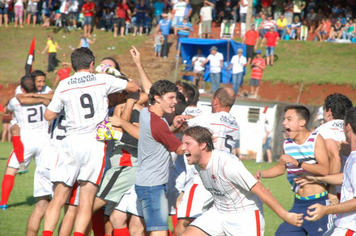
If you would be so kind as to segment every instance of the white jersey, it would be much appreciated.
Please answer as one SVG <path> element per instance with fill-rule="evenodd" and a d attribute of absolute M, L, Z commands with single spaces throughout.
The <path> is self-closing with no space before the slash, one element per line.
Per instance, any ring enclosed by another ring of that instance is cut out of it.
<path fill-rule="evenodd" d="M 206 57 L 203 55 L 197 56 L 199 55 L 195 56 L 194 56 L 192 60 L 193 61 L 195 61 L 194 66 L 194 71 L 200 72 L 205 70 L 205 67 L 200 65 L 206 60 Z"/>
<path fill-rule="evenodd" d="M 64 139 L 66 135 L 66 127 L 64 126 L 65 120 L 65 114 L 63 109 L 59 114 L 56 119 L 53 120 L 50 126 L 49 133 L 49 134 L 51 141 L 54 145 L 58 145 L 60 141 Z"/>
<path fill-rule="evenodd" d="M 215 149 L 226 151 L 232 153 L 235 146 L 235 144 L 239 137 L 238 130 L 239 132 L 239 127 L 236 121 L 234 116 L 229 113 L 225 112 L 220 112 L 216 113 L 212 113 L 208 115 L 201 115 L 187 121 L 190 127 L 195 126 L 202 126 L 208 128 L 212 132 L 213 136 L 216 140 L 214 144 Z"/>
<path fill-rule="evenodd" d="M 356 197 L 356 151 L 352 151 L 346 162 L 344 169 L 343 182 L 342 181 L 341 196 L 340 203 L 341 203 L 352 200 Z M 338 228 L 345 228 L 349 229 L 353 231 L 356 231 L 356 212 L 354 211 L 355 212 L 343 213 L 337 214 L 337 217 L 335 221 L 335 226 Z"/>
<path fill-rule="evenodd" d="M 186 107 L 183 113 L 182 114 L 182 115 L 186 115 L 197 116 L 202 114 L 202 112 L 199 108 L 195 107 L 188 107 L 190 106 Z"/>
<path fill-rule="evenodd" d="M 250 172 L 246 169 L 241 161 L 233 155 L 219 150 L 213 150 L 208 164 L 205 169 L 201 169 L 197 164 L 195 167 L 197 169 L 205 187 L 212 195 L 214 200 L 214 208 L 223 213 L 238 213 L 253 210 L 260 210 L 262 203 L 258 196 L 249 191 L 257 182 L 257 181 Z"/>
<path fill-rule="evenodd" d="M 42 104 L 26 105 L 21 105 L 18 100 L 14 97 L 15 98 L 12 98 L 7 106 L 9 110 L 14 112 L 15 116 L 13 117 L 16 119 L 17 123 L 21 128 L 21 131 L 45 131 L 45 133 L 48 129 L 48 123 L 44 118 L 44 113 L 46 109 L 46 106 Z"/>
<path fill-rule="evenodd" d="M 53 112 L 58 113 L 64 108 L 66 116 L 66 123 L 67 135 L 91 133 L 95 131 L 97 124 L 98 124 L 107 118 L 108 110 L 108 100 L 107 95 L 113 93 L 123 91 L 127 85 L 127 81 L 113 77 L 115 76 L 103 74 L 92 74 L 88 72 L 80 72 L 60 82 L 55 92 L 52 100 L 47 109 Z"/>
<path fill-rule="evenodd" d="M 44 86 L 42 90 L 36 93 L 41 94 L 47 94 L 52 91 L 53 91 L 50 87 L 46 86 Z M 23 93 L 21 89 L 21 88 L 20 84 L 17 88 L 16 86 L 15 93 L 15 97 L 17 94 L 21 94 Z"/>

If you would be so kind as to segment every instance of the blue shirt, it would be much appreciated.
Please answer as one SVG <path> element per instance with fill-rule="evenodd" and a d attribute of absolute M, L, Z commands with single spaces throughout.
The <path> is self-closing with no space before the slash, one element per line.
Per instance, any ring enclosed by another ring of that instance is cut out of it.
<path fill-rule="evenodd" d="M 192 7 L 190 3 L 189 2 L 186 6 L 184 16 L 188 16 L 190 10 L 192 10 Z"/>
<path fill-rule="evenodd" d="M 89 43 L 88 38 L 83 39 L 82 37 L 81 41 L 82 43 L 81 47 L 84 48 L 88 48 L 89 50 Z"/>
<path fill-rule="evenodd" d="M 145 5 L 141 6 L 140 2 L 139 5 L 138 3 L 135 7 L 135 9 L 142 11 L 145 11 L 143 12 L 137 12 L 136 15 L 137 18 L 144 18 L 147 10 L 148 10 L 147 6 Z"/>
<path fill-rule="evenodd" d="M 188 23 L 181 22 L 176 26 L 178 29 L 178 35 L 181 35 L 188 36 L 193 29 L 191 23 L 187 22 Z M 190 30 L 179 30 L 180 28 L 184 28 L 182 27 L 189 27 Z"/>
<path fill-rule="evenodd" d="M 163 12 L 163 8 L 164 10 L 165 6 L 164 2 L 157 2 L 159 1 L 155 2 L 153 5 L 154 9 L 154 15 L 161 15 Z"/>
<path fill-rule="evenodd" d="M 167 19 L 168 20 L 162 19 L 159 22 L 160 28 L 162 31 L 162 35 L 169 35 L 169 33 L 171 25 L 171 20 Z"/>

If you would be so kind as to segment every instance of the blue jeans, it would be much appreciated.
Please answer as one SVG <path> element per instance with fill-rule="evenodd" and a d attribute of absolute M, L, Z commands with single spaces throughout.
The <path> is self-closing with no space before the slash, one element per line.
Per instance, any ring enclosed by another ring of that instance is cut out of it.
<path fill-rule="evenodd" d="M 343 32 L 343 33 L 342 39 L 346 40 L 344 39 L 351 40 L 352 36 L 352 32 L 350 33 L 348 33 L 344 31 Z"/>
<path fill-rule="evenodd" d="M 278 34 L 279 34 L 281 39 L 285 39 L 284 38 L 286 34 L 286 29 L 278 29 Z"/>
<path fill-rule="evenodd" d="M 211 90 L 213 94 L 220 86 L 220 82 L 221 74 L 220 72 L 218 73 L 210 73 L 211 85 Z"/>
<path fill-rule="evenodd" d="M 169 213 L 168 209 L 167 190 L 167 185 L 163 185 L 153 186 L 141 186 L 135 185 L 135 189 L 137 197 L 140 202 L 142 206 L 143 213 L 147 231 L 164 231 L 168 230 L 168 217 Z"/>
<path fill-rule="evenodd" d="M 274 54 L 274 47 L 271 47 L 267 46 L 266 49 L 266 56 L 273 56 Z"/>
<path fill-rule="evenodd" d="M 243 72 L 239 72 L 241 73 L 233 74 L 232 73 L 233 89 L 235 91 L 236 95 L 240 87 L 243 83 Z"/>

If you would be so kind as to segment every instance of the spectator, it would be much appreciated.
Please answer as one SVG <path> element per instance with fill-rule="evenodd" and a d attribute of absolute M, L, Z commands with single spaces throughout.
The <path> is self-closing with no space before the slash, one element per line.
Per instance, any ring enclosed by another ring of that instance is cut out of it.
<path fill-rule="evenodd" d="M 178 23 L 182 22 L 185 14 L 185 11 L 187 4 L 184 0 L 180 0 L 174 5 L 173 10 L 174 17 L 173 19 L 172 26 L 176 26 Z M 176 32 L 175 31 L 175 36 L 177 36 Z"/>
<path fill-rule="evenodd" d="M 355 36 L 356 32 L 355 28 L 356 30 L 355 24 L 352 18 L 350 19 L 349 19 L 347 24 L 346 25 L 343 29 L 343 39 L 346 40 L 352 40 L 350 39 L 354 36 Z"/>
<path fill-rule="evenodd" d="M 210 60 L 210 71 L 211 89 L 211 93 L 215 93 L 215 92 L 220 86 L 221 73 L 221 69 L 223 66 L 223 54 L 219 53 L 217 48 L 216 46 L 212 46 L 210 49 L 210 54 L 207 58 L 201 65 L 201 66 L 205 66 Z"/>
<path fill-rule="evenodd" d="M 155 43 L 154 48 L 155 56 L 157 57 L 161 57 L 162 44 L 164 43 L 164 38 L 162 34 L 162 30 L 161 31 L 160 29 L 155 37 Z"/>
<path fill-rule="evenodd" d="M 243 51 L 242 47 L 237 50 L 237 55 L 234 55 L 231 60 L 230 64 L 230 68 L 232 68 L 232 75 L 233 89 L 236 95 L 237 94 L 241 88 L 242 91 L 243 83 L 244 67 L 246 67 L 247 63 L 247 62 L 246 58 L 242 55 Z"/>
<path fill-rule="evenodd" d="M 3 129 L 2 138 L 2 142 L 5 142 L 6 135 L 7 137 L 8 142 L 11 142 L 11 134 L 10 130 L 11 126 L 11 123 L 10 123 L 13 117 L 13 113 L 6 109 L 8 102 L 5 106 L 5 112 L 2 119 Z M 4 111 L 4 108 L 3 108 L 0 103 L 0 107 L 2 108 L 2 111 Z"/>
<path fill-rule="evenodd" d="M 50 22 L 51 12 L 50 7 L 52 7 L 48 1 L 43 1 L 42 8 L 42 18 L 43 24 L 40 26 L 44 27 L 48 27 L 50 26 Z"/>
<path fill-rule="evenodd" d="M 188 19 L 189 20 L 192 13 L 192 7 L 190 3 L 190 0 L 185 0 L 185 1 L 187 4 L 185 10 L 184 17 L 187 17 Z"/>
<path fill-rule="evenodd" d="M 343 28 L 341 23 L 340 20 L 337 20 L 336 22 L 331 28 L 329 35 L 329 40 L 341 39 L 341 38 L 343 34 Z"/>
<path fill-rule="evenodd" d="M 220 36 L 224 35 L 223 34 L 222 32 L 229 32 L 230 35 L 230 27 L 233 22 L 233 9 L 232 9 L 230 0 L 229 0 L 225 2 L 225 6 L 223 10 L 221 11 L 220 11 L 219 15 L 222 19 L 221 28 L 221 32 Z"/>
<path fill-rule="evenodd" d="M 2 8 L 0 8 L 0 28 L 2 25 L 2 19 L 4 16 L 4 21 L 6 29 L 8 26 L 8 19 L 9 7 L 9 3 L 11 3 L 11 0 L 5 0 L 3 1 L 4 3 L 4 7 Z"/>
<path fill-rule="evenodd" d="M 59 11 L 61 15 L 60 16 L 60 22 L 64 24 L 65 30 L 67 30 L 69 31 L 69 14 L 68 10 L 71 3 L 70 4 L 70 0 L 62 0 L 61 3 L 61 5 Z"/>
<path fill-rule="evenodd" d="M 263 30 L 264 31 L 260 30 L 260 36 L 263 38 L 266 32 L 268 32 L 271 27 L 274 27 L 272 28 L 276 27 L 276 22 L 273 20 L 271 15 L 268 15 L 267 18 L 268 19 L 264 21 L 262 27 L 263 25 Z"/>
<path fill-rule="evenodd" d="M 27 20 L 26 24 L 27 26 L 29 25 L 31 20 L 31 15 L 32 17 L 33 23 L 33 27 L 35 27 L 37 18 L 37 0 L 28 0 L 27 5 L 26 13 L 27 15 Z"/>
<path fill-rule="evenodd" d="M 268 163 L 272 163 L 272 154 L 271 149 L 272 137 L 272 133 L 271 135 L 272 128 L 271 123 L 270 125 L 267 119 L 265 120 L 264 129 L 265 135 L 263 141 L 263 147 L 264 151 L 266 151 Z M 263 161 L 263 158 L 262 159 Z"/>
<path fill-rule="evenodd" d="M 277 31 L 281 39 L 284 39 L 286 34 L 287 28 L 287 20 L 285 19 L 283 14 L 281 14 L 277 21 L 276 26 L 277 24 Z"/>
<path fill-rule="evenodd" d="M 89 1 L 91 0 L 86 0 L 85 4 L 82 7 L 82 12 L 84 15 L 84 35 L 87 37 L 91 37 L 92 26 L 93 22 L 95 8 L 95 4 L 91 2 Z"/>
<path fill-rule="evenodd" d="M 317 16 L 313 8 L 311 8 L 309 13 L 307 13 L 306 20 L 309 28 L 309 32 L 314 32 L 315 30 L 316 18 Z"/>
<path fill-rule="evenodd" d="M 101 30 L 112 31 L 112 27 L 114 19 L 114 12 L 110 11 L 110 8 L 103 8 L 103 12 L 99 27 Z"/>
<path fill-rule="evenodd" d="M 196 79 L 195 77 L 196 85 L 197 85 L 200 80 L 204 75 L 205 67 L 201 65 L 206 59 L 206 55 L 205 57 L 202 53 L 202 49 L 199 48 L 197 51 L 197 55 L 196 55 L 192 58 L 192 62 L 193 70 L 196 74 Z M 202 88 L 202 84 L 201 84 L 199 88 Z M 202 83 L 204 82 L 202 81 L 201 81 Z"/>
<path fill-rule="evenodd" d="M 338 20 L 341 22 L 342 26 L 345 26 L 347 22 L 346 18 L 344 17 L 343 13 L 340 13 L 337 19 Z"/>
<path fill-rule="evenodd" d="M 250 64 L 254 56 L 254 51 L 257 50 L 257 47 L 259 39 L 259 34 L 255 29 L 255 24 L 251 24 L 251 29 L 248 31 L 247 31 L 242 40 L 242 44 L 246 44 L 246 48 L 247 64 Z"/>
<path fill-rule="evenodd" d="M 331 11 L 333 15 L 333 17 L 337 17 L 341 12 L 341 15 L 344 11 L 341 7 L 341 5 L 339 4 L 336 5 L 331 8 Z"/>
<path fill-rule="evenodd" d="M 301 28 L 302 24 L 298 16 L 297 15 L 294 19 L 294 22 L 292 23 L 290 28 L 287 28 L 287 32 L 290 38 L 293 39 L 299 39 L 300 35 Z"/>
<path fill-rule="evenodd" d="M 165 3 L 161 0 L 156 1 L 153 5 L 154 11 L 154 17 L 156 21 L 156 26 L 162 18 L 163 9 L 165 9 L 166 8 Z"/>
<path fill-rule="evenodd" d="M 114 21 L 114 37 L 117 37 L 118 29 L 120 29 L 120 36 L 123 37 L 124 37 L 125 27 L 125 22 L 127 17 L 130 17 L 131 13 L 131 12 L 127 3 L 126 0 L 122 0 L 122 2 L 118 4 L 115 11 L 116 15 L 116 17 Z M 137 19 L 136 22 L 137 24 Z"/>
<path fill-rule="evenodd" d="M 205 33 L 205 38 L 210 38 L 211 31 L 212 17 L 212 11 L 215 5 L 207 0 L 204 0 L 204 4 L 202 8 L 200 10 L 200 21 L 202 25 L 201 28 L 202 28 L 201 31 L 203 38 L 204 36 Z"/>
<path fill-rule="evenodd" d="M 293 17 L 295 18 L 297 16 L 300 18 L 298 19 L 302 19 L 305 17 L 301 14 L 303 14 L 304 9 L 306 5 L 305 1 L 301 0 L 293 0 Z"/>
<path fill-rule="evenodd" d="M 246 19 L 248 7 L 248 0 L 241 0 L 239 3 L 240 11 L 240 15 L 241 31 L 241 36 L 242 38 L 245 34 L 246 30 Z"/>
<path fill-rule="evenodd" d="M 275 32 L 274 27 L 271 27 L 267 33 L 265 35 L 261 43 L 261 48 L 266 40 L 266 59 L 267 65 L 273 66 L 274 62 L 274 50 L 279 41 L 279 36 L 277 32 Z"/>
<path fill-rule="evenodd" d="M 322 22 L 316 30 L 316 31 L 319 41 L 324 41 L 326 40 L 328 36 L 330 31 L 331 25 L 330 19 L 326 18 L 325 17 L 322 21 Z"/>
<path fill-rule="evenodd" d="M 253 24 L 255 24 L 255 28 L 257 32 L 261 26 L 262 28 L 262 23 L 265 19 L 266 18 L 264 14 L 262 12 L 260 17 L 260 14 L 256 14 L 256 15 L 253 21 Z M 263 20 L 262 18 L 263 16 Z"/>
<path fill-rule="evenodd" d="M 261 0 L 262 10 L 263 13 L 267 15 L 272 15 L 272 0 Z"/>
<path fill-rule="evenodd" d="M 103 1 L 101 0 L 94 0 L 95 11 L 94 9 L 94 11 L 95 17 L 93 17 L 94 21 L 93 19 L 94 22 L 92 26 L 98 28 L 100 20 L 103 14 Z M 115 6 L 114 2 L 113 4 L 112 2 L 113 6 Z M 111 8 L 110 10 L 115 10 Z"/>
<path fill-rule="evenodd" d="M 94 44 L 96 39 L 95 37 L 93 41 L 92 41 L 87 37 L 83 34 L 82 35 L 81 33 L 80 38 L 81 36 L 80 43 L 77 48 L 88 48 L 88 49 L 90 48 L 90 44 Z"/>
<path fill-rule="evenodd" d="M 274 0 L 272 4 L 274 8 L 274 20 L 277 21 L 280 17 L 281 13 L 282 15 L 284 11 L 284 5 L 285 1 L 283 0 Z"/>
<path fill-rule="evenodd" d="M 188 22 L 188 17 L 184 17 L 183 22 L 177 24 L 177 26 L 175 26 L 175 31 L 177 31 L 178 38 L 177 39 L 177 51 L 179 46 L 181 38 L 185 38 L 189 37 L 189 35 L 193 30 L 193 28 L 190 22 Z"/>
<path fill-rule="evenodd" d="M 256 58 L 253 59 L 251 65 L 252 70 L 251 73 L 250 84 L 249 82 L 250 88 L 250 93 L 253 98 L 258 98 L 258 94 L 259 90 L 260 82 L 262 78 L 263 72 L 266 66 L 265 60 L 261 57 L 261 50 L 257 50 L 256 53 Z"/>
<path fill-rule="evenodd" d="M 70 7 L 69 5 L 68 11 L 68 15 L 70 23 L 70 26 L 74 28 L 76 31 L 77 27 L 77 22 L 79 10 L 79 4 L 78 0 L 71 0 Z"/>
<path fill-rule="evenodd" d="M 293 0 L 287 0 L 287 3 L 285 3 L 284 8 L 285 13 L 284 14 L 287 21 L 287 23 L 288 25 L 292 23 L 293 21 L 293 11 L 294 5 L 292 1 Z"/>
<path fill-rule="evenodd" d="M 71 68 L 71 63 L 66 62 L 62 62 L 62 68 L 58 70 L 58 71 L 55 82 L 53 84 L 55 88 L 59 82 L 69 77 L 70 76 Z"/>
<path fill-rule="evenodd" d="M 139 35 L 142 36 L 143 28 L 145 23 L 145 19 L 146 13 L 148 10 L 148 8 L 145 3 L 145 0 L 140 0 L 140 3 L 136 4 L 135 8 L 136 18 L 136 24 L 134 27 L 134 31 L 133 36 L 136 36 L 138 28 L 139 28 Z"/>
<path fill-rule="evenodd" d="M 155 37 L 160 29 L 161 31 L 162 29 L 162 34 L 164 38 L 164 41 L 162 51 L 162 57 L 167 58 L 168 52 L 168 38 L 170 30 L 171 25 L 171 21 L 168 17 L 168 14 L 164 13 L 162 14 L 163 18 L 164 19 L 161 19 L 156 27 Z"/>
<path fill-rule="evenodd" d="M 47 39 L 47 43 L 45 48 L 42 52 L 43 55 L 48 48 L 48 67 L 46 73 L 47 74 L 52 71 L 53 71 L 55 75 L 57 72 L 57 70 L 55 69 L 57 61 L 56 57 L 57 53 L 57 49 L 59 49 L 58 43 L 54 41 L 53 36 L 48 36 Z"/>
<path fill-rule="evenodd" d="M 345 12 L 345 16 L 347 20 L 352 19 L 353 18 L 353 14 L 352 10 L 349 5 L 347 6 L 346 7 Z"/>

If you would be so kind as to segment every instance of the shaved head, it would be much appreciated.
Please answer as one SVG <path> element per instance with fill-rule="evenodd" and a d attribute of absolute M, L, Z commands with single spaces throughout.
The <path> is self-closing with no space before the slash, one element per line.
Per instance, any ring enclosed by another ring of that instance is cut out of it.
<path fill-rule="evenodd" d="M 227 107 L 231 108 L 234 104 L 236 98 L 235 93 L 233 89 L 229 87 L 220 87 L 214 94 L 213 98 L 217 98 L 219 101 L 221 106 L 223 107 Z"/>

